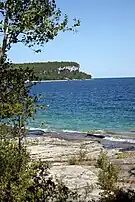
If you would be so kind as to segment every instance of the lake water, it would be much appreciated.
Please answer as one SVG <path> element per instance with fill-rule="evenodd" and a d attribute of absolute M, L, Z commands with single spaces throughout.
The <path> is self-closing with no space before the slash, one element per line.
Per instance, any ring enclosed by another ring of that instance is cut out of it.
<path fill-rule="evenodd" d="M 35 120 L 29 123 L 29 127 L 34 128 L 42 128 L 47 131 L 55 131 L 59 132 L 64 131 L 76 131 L 80 132 L 95 131 L 104 131 L 127 132 L 135 132 L 135 78 L 115 78 L 111 79 L 96 79 L 80 81 L 73 81 L 51 82 L 43 82 L 33 87 L 32 92 L 34 94 L 42 94 L 42 97 L 40 103 L 49 105 L 46 111 L 38 111 Z"/>

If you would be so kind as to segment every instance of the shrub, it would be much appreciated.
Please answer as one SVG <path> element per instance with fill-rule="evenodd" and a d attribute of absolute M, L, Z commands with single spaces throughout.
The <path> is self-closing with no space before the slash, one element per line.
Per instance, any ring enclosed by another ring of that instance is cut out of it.
<path fill-rule="evenodd" d="M 117 166 L 110 162 L 109 157 L 108 159 L 107 153 L 106 153 L 102 151 L 101 152 L 97 161 L 97 162 L 96 166 L 100 168 L 101 170 L 99 171 L 98 180 L 98 184 L 101 188 L 104 191 L 102 192 L 101 193 L 101 201 L 105 201 L 106 202 L 106 199 L 109 198 L 113 197 L 115 193 L 118 189 L 117 183 L 118 177 L 118 170 Z"/>
<path fill-rule="evenodd" d="M 78 159 L 80 162 L 86 160 L 87 156 L 87 150 L 86 146 L 82 144 L 80 147 L 79 154 L 78 155 Z"/>
<path fill-rule="evenodd" d="M 98 183 L 103 191 L 103 192 L 100 193 L 101 197 L 99 201 L 100 202 L 124 202 L 122 201 L 131 202 L 135 202 L 135 191 L 130 189 L 131 190 L 123 190 L 123 189 L 118 187 L 117 183 L 118 179 L 119 168 L 117 166 L 110 162 L 109 157 L 108 159 L 107 153 L 106 153 L 102 151 L 101 152 L 97 161 L 97 168 L 98 166 L 101 170 L 99 172 L 98 179 Z"/>
<path fill-rule="evenodd" d="M 27 173 L 29 160 L 30 160 L 29 155 L 24 147 L 20 150 L 17 143 L 15 141 L 7 140 L 1 140 L 0 143 L 0 201 L 21 201 L 25 192 L 26 189 L 29 183 L 29 174 L 28 171 Z"/>
<path fill-rule="evenodd" d="M 79 165 L 85 161 L 88 161 L 89 160 L 87 156 L 87 149 L 85 145 L 81 145 L 78 153 L 74 155 L 73 155 L 68 159 L 68 163 L 71 165 Z"/>
<path fill-rule="evenodd" d="M 73 155 L 74 156 L 71 156 L 68 160 L 69 165 L 78 165 L 79 164 L 77 156 Z"/>
<path fill-rule="evenodd" d="M 98 183 L 103 190 L 112 191 L 114 191 L 117 187 L 118 174 L 118 170 L 116 166 L 110 162 L 107 166 L 106 169 L 102 170 L 99 171 L 98 179 L 99 181 Z"/>
<path fill-rule="evenodd" d="M 109 194 L 107 197 L 101 198 L 99 202 L 125 202 L 123 201 L 128 202 L 135 202 L 135 191 L 133 190 L 128 190 L 118 189 L 120 190 L 116 190 L 118 191 L 112 194 Z"/>
<path fill-rule="evenodd" d="M 72 192 L 69 188 L 64 185 L 62 181 L 58 180 L 59 179 L 54 180 L 47 174 L 49 174 L 47 165 L 42 162 L 37 162 L 39 163 L 34 164 L 32 168 L 33 171 L 34 169 L 34 175 L 32 176 L 33 182 L 28 188 L 27 190 L 26 197 L 24 201 L 36 202 L 40 201 L 41 202 L 46 202 L 44 201 L 51 202 L 58 202 L 75 201 L 73 200 L 77 199 L 77 194 L 76 192 Z"/>
<path fill-rule="evenodd" d="M 53 202 L 57 201 L 61 202 L 70 201 L 74 201 L 77 197 L 76 192 L 73 192 L 60 181 L 58 180 L 53 180 L 49 175 L 49 168 L 47 163 L 39 161 L 40 162 L 31 162 L 29 154 L 24 146 L 21 147 L 21 151 L 18 145 L 15 141 L 7 140 L 1 140 L 0 143 L 0 199 L 1 202 L 43 202 L 47 201 Z"/>
<path fill-rule="evenodd" d="M 117 153 L 116 156 L 117 159 L 122 159 L 131 158 L 135 156 L 135 152 L 127 152 L 123 153 Z"/>
<path fill-rule="evenodd" d="M 109 162 L 109 160 L 107 156 L 107 153 L 102 151 L 101 151 L 96 163 L 96 167 L 101 168 L 103 170 L 105 170 L 106 169 Z"/>

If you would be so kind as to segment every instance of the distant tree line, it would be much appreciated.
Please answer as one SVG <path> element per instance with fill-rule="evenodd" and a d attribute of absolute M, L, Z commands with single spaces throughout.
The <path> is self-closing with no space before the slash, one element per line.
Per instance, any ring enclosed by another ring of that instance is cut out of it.
<path fill-rule="evenodd" d="M 67 79 L 71 80 L 76 79 L 91 79 L 91 75 L 79 71 L 80 67 L 80 66 L 78 63 L 74 62 L 44 62 L 40 63 L 29 63 L 15 64 L 13 65 L 17 68 L 24 68 L 24 69 L 28 67 L 34 70 L 35 74 L 35 75 L 38 79 L 39 80 L 62 80 Z"/>

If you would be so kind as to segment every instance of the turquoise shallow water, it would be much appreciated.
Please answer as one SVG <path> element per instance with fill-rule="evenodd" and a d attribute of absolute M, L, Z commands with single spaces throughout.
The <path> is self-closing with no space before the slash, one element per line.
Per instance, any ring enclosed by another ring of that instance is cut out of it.
<path fill-rule="evenodd" d="M 32 94 L 42 94 L 42 98 L 40 103 L 48 104 L 49 108 L 45 111 L 38 111 L 35 120 L 29 123 L 29 127 L 34 128 L 42 128 L 48 131 L 76 131 L 105 130 L 118 132 L 122 132 L 135 131 L 135 78 L 117 78 L 113 79 L 96 79 L 81 81 L 73 81 L 51 82 L 43 82 L 34 86 L 32 90 Z M 42 126 L 42 121 L 44 123 Z"/>

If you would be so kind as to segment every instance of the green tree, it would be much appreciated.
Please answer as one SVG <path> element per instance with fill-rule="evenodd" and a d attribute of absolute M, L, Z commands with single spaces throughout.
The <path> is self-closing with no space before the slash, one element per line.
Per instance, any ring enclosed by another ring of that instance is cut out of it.
<path fill-rule="evenodd" d="M 36 79 L 32 69 L 26 68 L 14 68 L 11 63 L 7 62 L 7 51 L 11 48 L 13 44 L 19 43 L 23 43 L 29 47 L 33 47 L 33 50 L 37 52 L 42 51 L 39 48 L 49 41 L 54 39 L 58 35 L 59 31 L 74 31 L 76 27 L 80 24 L 79 20 L 74 19 L 74 23 L 72 26 L 68 26 L 68 19 L 67 15 L 63 15 L 60 9 L 58 9 L 54 0 L 41 0 L 43 1 L 35 0 L 4 0 L 0 2 L 0 13 L 1 17 L 0 26 L 0 32 L 3 37 L 2 40 L 2 53 L 0 67 L 0 116 L 1 120 L 12 117 L 12 123 L 18 126 L 18 130 L 19 142 L 20 142 L 22 131 L 22 127 L 24 128 L 26 122 L 28 118 L 32 117 L 36 111 L 36 105 L 37 97 L 34 98 L 29 95 L 29 92 L 33 84 L 31 81 Z M 24 83 L 29 79 L 29 83 Z"/>
<path fill-rule="evenodd" d="M 20 67 L 24 68 L 29 67 L 33 69 L 36 76 L 39 81 L 42 80 L 56 80 L 68 78 L 69 79 L 91 79 L 91 75 L 79 71 L 80 67 L 80 65 L 76 62 L 67 62 L 61 61 L 63 62 L 51 62 L 33 63 L 29 63 L 13 64 L 13 65 L 15 68 Z M 73 69 L 74 66 L 77 69 Z"/>
<path fill-rule="evenodd" d="M 2 51 L 0 55 L 0 123 L 1 121 L 0 130 L 0 135 L 2 135 L 0 142 L 0 165 L 2 165 L 0 169 L 0 201 L 4 202 L 37 201 L 49 201 L 48 198 L 59 194 L 57 201 L 63 201 L 59 197 L 63 198 L 65 193 L 68 199 L 68 190 L 65 186 L 55 185 L 55 183 L 48 179 L 45 180 L 46 172 L 46 168 L 43 164 L 39 164 L 35 167 L 29 159 L 29 155 L 24 147 L 22 139 L 26 133 L 25 126 L 28 119 L 33 117 L 38 106 L 38 96 L 34 97 L 30 95 L 30 90 L 33 85 L 32 80 L 35 80 L 35 76 L 33 70 L 28 68 L 15 68 L 8 60 L 8 52 L 14 43 L 23 43 L 37 52 L 41 51 L 39 47 L 42 46 L 50 40 L 52 40 L 58 35 L 59 31 L 75 30 L 73 29 L 80 24 L 78 20 L 74 20 L 75 22 L 72 27 L 68 27 L 68 19 L 67 14 L 63 16 L 61 10 L 57 8 L 54 0 L 12 0 L 2 0 L 0 3 L 0 32 L 2 37 Z M 3 137 L 6 133 L 10 138 L 11 136 L 20 137 L 17 145 L 11 138 L 7 142 Z M 12 124 L 12 126 L 5 125 L 8 123 Z M 27 79 L 30 81 L 26 83 Z"/>
<path fill-rule="evenodd" d="M 74 24 L 70 27 L 68 25 L 68 17 L 65 13 L 64 17 L 61 10 L 57 8 L 55 0 L 41 0 L 43 1 L 35 0 L 4 0 L 0 2 L 0 11 L 1 15 L 0 30 L 1 34 L 3 34 L 2 49 L 4 55 L 6 51 L 10 49 L 12 45 L 17 43 L 19 42 L 23 43 L 29 47 L 32 47 L 37 45 L 41 45 L 41 46 L 48 42 L 50 40 L 52 40 L 58 35 L 59 31 L 69 31 L 74 30 L 74 28 L 80 25 L 80 21 L 76 19 L 72 19 L 74 20 Z M 37 52 L 41 50 L 39 49 L 33 49 Z"/>

